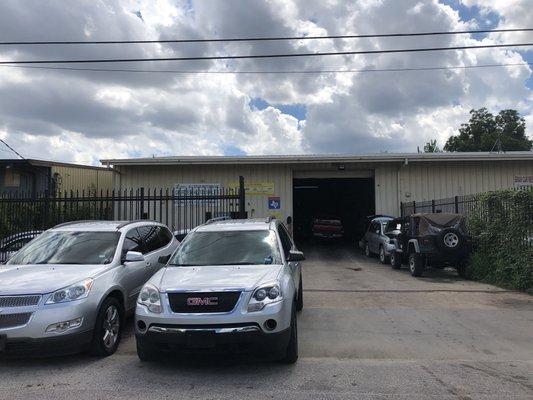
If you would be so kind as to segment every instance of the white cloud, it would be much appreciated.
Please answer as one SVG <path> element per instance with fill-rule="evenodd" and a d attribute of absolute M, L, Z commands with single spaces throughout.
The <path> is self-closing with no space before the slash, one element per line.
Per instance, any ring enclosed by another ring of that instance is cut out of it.
<path fill-rule="evenodd" d="M 0 133 L 26 156 L 96 164 L 100 158 L 181 154 L 222 154 L 229 148 L 256 154 L 276 153 L 414 151 L 431 138 L 437 138 L 440 145 L 466 120 L 470 109 L 486 106 L 495 111 L 504 108 L 518 108 L 529 123 L 533 121 L 533 94 L 524 82 L 532 75 L 530 67 L 517 67 L 393 73 L 381 72 L 358 74 L 195 75 L 187 74 L 138 74 L 3 68 L 0 75 Z M 398 0 L 351 1 L 331 0 L 266 0 L 262 1 L 226 0 L 195 1 L 191 0 L 84 0 L 69 8 L 60 0 L 48 2 L 6 0 L 0 15 L 0 36 L 6 40 L 88 39 L 128 39 L 311 35 L 421 31 L 462 29 L 473 25 L 472 21 L 462 22 L 457 11 L 436 1 Z M 51 47 L 29 47 L 17 50 L 0 48 L 0 59 L 142 57 L 181 55 L 248 54 L 437 46 L 502 42 L 507 36 L 491 35 L 483 40 L 461 35 L 418 38 L 193 44 Z M 140 63 L 118 67 L 150 69 L 285 70 L 430 67 L 523 62 L 523 56 L 517 50 L 485 50 L 363 56 L 173 63 Z M 533 15 L 525 0 L 504 1 L 462 0 L 466 6 L 479 5 L 483 14 L 498 13 L 501 26 L 527 26 Z M 273 106 L 259 109 L 250 106 L 250 100 L 262 98 L 269 104 L 306 104 L 308 117 L 303 122 Z M 144 22 L 131 12 L 141 10 Z M 0 157 L 12 156 L 2 150 Z"/>

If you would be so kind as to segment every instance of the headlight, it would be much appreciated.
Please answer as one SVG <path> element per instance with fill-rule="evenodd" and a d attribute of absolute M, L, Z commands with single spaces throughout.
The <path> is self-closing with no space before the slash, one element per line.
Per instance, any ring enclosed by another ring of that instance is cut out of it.
<path fill-rule="evenodd" d="M 137 303 L 146 307 L 150 312 L 155 313 L 161 313 L 162 311 L 161 299 L 160 294 L 158 290 L 154 285 L 147 283 L 142 289 L 140 293 L 138 298 Z"/>
<path fill-rule="evenodd" d="M 54 304 L 72 301 L 82 299 L 87 297 L 93 285 L 94 280 L 90 278 L 65 288 L 59 290 L 51 294 L 45 304 Z"/>
<path fill-rule="evenodd" d="M 275 284 L 264 285 L 256 289 L 253 293 L 248 306 L 248 312 L 253 312 L 262 310 L 266 305 L 278 302 L 283 299 L 279 284 L 275 283 Z"/>

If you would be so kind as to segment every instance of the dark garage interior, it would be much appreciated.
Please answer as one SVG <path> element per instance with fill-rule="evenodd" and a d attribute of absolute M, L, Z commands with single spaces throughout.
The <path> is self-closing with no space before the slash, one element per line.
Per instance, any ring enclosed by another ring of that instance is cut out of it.
<path fill-rule="evenodd" d="M 342 222 L 345 234 L 343 240 L 352 243 L 361 237 L 365 228 L 365 217 L 374 214 L 375 206 L 374 195 L 374 178 L 306 178 L 306 179 L 293 179 L 294 232 L 296 241 L 305 242 L 312 238 L 311 226 L 313 218 L 321 216 L 337 216 Z"/>

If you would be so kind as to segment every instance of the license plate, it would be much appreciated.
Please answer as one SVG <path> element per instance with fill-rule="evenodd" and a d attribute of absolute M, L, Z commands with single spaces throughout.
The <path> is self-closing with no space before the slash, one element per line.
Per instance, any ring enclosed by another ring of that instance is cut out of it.
<path fill-rule="evenodd" d="M 215 334 L 212 332 L 187 332 L 186 343 L 187 347 L 194 348 L 210 348 L 215 347 Z"/>
<path fill-rule="evenodd" d="M 7 335 L 0 335 L 0 352 L 5 350 L 6 345 L 7 343 Z"/>

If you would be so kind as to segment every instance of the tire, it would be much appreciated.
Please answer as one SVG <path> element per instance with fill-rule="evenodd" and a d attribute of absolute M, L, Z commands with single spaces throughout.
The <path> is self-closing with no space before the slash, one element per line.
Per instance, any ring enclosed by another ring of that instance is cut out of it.
<path fill-rule="evenodd" d="M 390 263 L 393 269 L 400 269 L 401 267 L 401 258 L 400 254 L 395 251 L 394 250 L 391 254 L 390 259 Z"/>
<path fill-rule="evenodd" d="M 303 299 L 303 287 L 302 276 L 300 272 L 299 288 L 296 302 L 296 310 L 298 311 L 302 311 L 304 306 Z"/>
<path fill-rule="evenodd" d="M 413 252 L 409 254 L 409 269 L 412 276 L 416 277 L 420 277 L 423 273 L 425 268 L 424 259 L 421 255 L 415 252 Z"/>
<path fill-rule="evenodd" d="M 456 268 L 459 276 L 462 278 L 467 278 L 467 267 L 466 263 L 459 263 Z"/>
<path fill-rule="evenodd" d="M 140 361 L 143 362 L 147 362 L 155 360 L 156 357 L 150 352 L 137 340 L 136 343 L 137 354 Z"/>
<path fill-rule="evenodd" d="M 459 230 L 452 228 L 442 229 L 437 240 L 437 245 L 442 252 L 455 254 L 462 251 L 466 243 L 466 240 L 464 236 Z"/>
<path fill-rule="evenodd" d="M 379 259 L 382 264 L 387 264 L 389 263 L 389 259 L 390 257 L 385 255 L 385 251 L 383 245 L 380 245 L 379 250 Z"/>
<path fill-rule="evenodd" d="M 95 325 L 94 335 L 92 340 L 90 354 L 100 357 L 106 357 L 115 353 L 121 340 L 122 330 L 124 323 L 124 310 L 122 304 L 115 297 L 108 297 L 103 302 L 98 312 Z"/>
<path fill-rule="evenodd" d="M 297 321 L 296 312 L 295 310 L 296 306 L 294 303 L 291 319 L 290 333 L 290 337 L 288 345 L 284 356 L 281 361 L 286 364 L 294 364 L 298 359 L 298 342 Z"/>
<path fill-rule="evenodd" d="M 370 249 L 368 245 L 368 243 L 365 244 L 364 252 L 366 257 L 371 257 L 372 255 Z"/>

